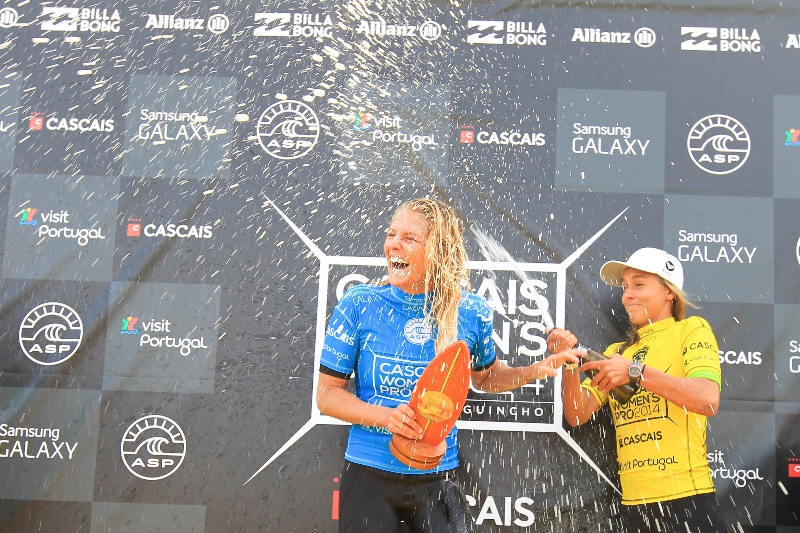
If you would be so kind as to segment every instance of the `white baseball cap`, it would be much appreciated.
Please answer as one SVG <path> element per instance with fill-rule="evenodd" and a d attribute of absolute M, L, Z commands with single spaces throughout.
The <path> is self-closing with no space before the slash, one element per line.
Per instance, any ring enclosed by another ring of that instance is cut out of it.
<path fill-rule="evenodd" d="M 606 283 L 615 286 L 621 286 L 623 272 L 625 268 L 632 268 L 657 275 L 670 282 L 682 290 L 684 278 L 682 265 L 676 257 L 663 250 L 655 248 L 641 248 L 631 255 L 627 262 L 611 261 L 604 264 L 600 272 L 600 276 Z"/>

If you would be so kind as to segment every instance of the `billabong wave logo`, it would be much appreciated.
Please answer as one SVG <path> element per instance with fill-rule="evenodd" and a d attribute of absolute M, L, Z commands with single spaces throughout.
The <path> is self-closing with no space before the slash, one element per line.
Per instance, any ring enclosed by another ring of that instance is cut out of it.
<path fill-rule="evenodd" d="M 123 436 L 121 443 L 121 457 L 127 469 L 134 475 L 142 479 L 153 481 L 163 479 L 173 474 L 181 466 L 186 454 L 186 439 L 183 431 L 177 423 L 167 417 L 159 415 L 148 415 L 137 420 L 128 427 Z"/>
<path fill-rule="evenodd" d="M 264 111 L 260 117 L 257 125 L 256 134 L 260 145 L 270 156 L 283 160 L 291 160 L 300 158 L 308 154 L 318 142 L 320 126 L 316 113 L 307 105 L 301 102 L 293 100 L 287 100 L 273 104 Z"/>
<path fill-rule="evenodd" d="M 702 118 L 691 128 L 687 141 L 687 148 L 690 156 L 695 165 L 706 172 L 717 175 L 724 175 L 729 174 L 741 168 L 749 157 L 751 143 L 748 132 L 738 120 L 729 116 L 720 114 L 714 114 Z"/>
<path fill-rule="evenodd" d="M 64 362 L 73 356 L 81 344 L 83 332 L 83 325 L 80 316 L 70 307 L 57 302 L 49 302 L 40 305 L 31 310 L 23 319 L 19 331 L 19 340 L 22 350 L 29 359 L 43 366 L 51 366 Z"/>

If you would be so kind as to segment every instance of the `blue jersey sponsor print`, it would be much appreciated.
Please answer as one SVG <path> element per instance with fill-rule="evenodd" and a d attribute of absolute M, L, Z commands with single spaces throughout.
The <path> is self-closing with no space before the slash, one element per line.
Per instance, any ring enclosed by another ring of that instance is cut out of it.
<path fill-rule="evenodd" d="M 327 330 L 320 365 L 343 375 L 355 374 L 355 395 L 367 403 L 391 407 L 408 402 L 417 381 L 429 362 L 435 357 L 434 344 L 436 329 L 423 316 L 424 295 L 409 295 L 391 285 L 379 286 L 366 284 L 356 286 L 347 291 L 334 309 Z M 396 460 L 389 450 L 390 433 L 386 429 L 369 426 L 352 425 L 344 458 L 352 462 L 396 473 L 417 474 L 448 470 L 458 466 L 456 427 L 447 437 L 447 451 L 438 468 L 431 470 L 412 469 Z M 487 368 L 495 361 L 495 348 L 492 340 L 493 320 L 492 311 L 484 299 L 473 294 L 463 293 L 459 309 L 458 339 L 465 340 L 471 350 L 473 369 Z"/>

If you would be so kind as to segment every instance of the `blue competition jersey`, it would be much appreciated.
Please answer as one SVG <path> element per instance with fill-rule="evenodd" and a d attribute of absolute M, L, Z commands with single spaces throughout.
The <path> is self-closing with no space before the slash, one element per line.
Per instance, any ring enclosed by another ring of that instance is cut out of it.
<path fill-rule="evenodd" d="M 335 308 L 328 326 L 321 357 L 321 365 L 347 378 L 355 371 L 355 395 L 365 402 L 393 408 L 402 403 L 407 403 L 419 377 L 435 355 L 434 340 L 435 331 L 423 315 L 424 295 L 409 295 L 391 285 L 379 286 L 364 284 L 349 289 Z M 418 474 L 449 470 L 458 466 L 456 427 L 447 437 L 447 450 L 439 467 L 433 470 L 421 470 L 410 468 L 394 458 L 389 449 L 390 432 L 384 428 L 354 424 L 351 428 L 345 458 L 352 462 L 396 473 Z M 463 293 L 459 308 L 458 338 L 465 341 L 470 348 L 473 370 L 488 368 L 495 361 L 495 350 L 492 338 L 493 324 L 492 310 L 484 299 L 474 294 Z"/>

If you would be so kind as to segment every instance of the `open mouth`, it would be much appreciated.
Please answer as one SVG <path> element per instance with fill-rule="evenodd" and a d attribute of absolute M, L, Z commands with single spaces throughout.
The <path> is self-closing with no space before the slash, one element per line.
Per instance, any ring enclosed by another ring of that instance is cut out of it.
<path fill-rule="evenodd" d="M 393 270 L 401 272 L 406 271 L 409 267 L 408 263 L 398 258 L 389 258 L 389 267 Z"/>

